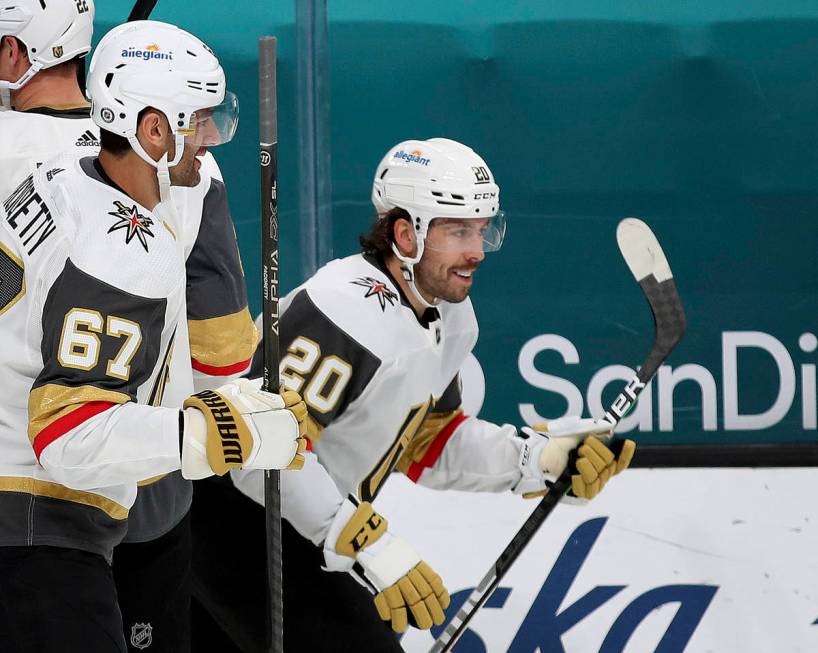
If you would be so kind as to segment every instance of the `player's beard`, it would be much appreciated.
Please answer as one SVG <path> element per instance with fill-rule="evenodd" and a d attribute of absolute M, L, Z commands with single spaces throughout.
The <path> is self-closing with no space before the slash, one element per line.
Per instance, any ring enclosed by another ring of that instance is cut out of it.
<path fill-rule="evenodd" d="M 430 296 L 426 299 L 436 298 L 451 303 L 460 303 L 468 297 L 473 276 L 468 281 L 457 276 L 454 271 L 462 271 L 475 272 L 479 264 L 477 261 L 469 262 L 462 260 L 453 265 L 449 265 L 427 250 L 422 258 L 414 267 L 416 278 L 416 284 L 423 293 Z"/>
<path fill-rule="evenodd" d="M 170 169 L 171 184 L 175 186 L 192 187 L 198 185 L 200 178 L 199 167 L 196 163 L 196 157 L 197 147 L 186 146 L 182 157 L 178 164 Z"/>

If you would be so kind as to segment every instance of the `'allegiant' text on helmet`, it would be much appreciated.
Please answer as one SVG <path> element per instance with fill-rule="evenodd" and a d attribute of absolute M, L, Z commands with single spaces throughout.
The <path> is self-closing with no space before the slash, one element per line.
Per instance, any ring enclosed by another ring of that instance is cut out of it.
<path fill-rule="evenodd" d="M 425 158 L 420 155 L 422 154 L 419 150 L 409 153 L 400 150 L 393 155 L 393 158 L 404 160 L 411 163 L 417 163 L 426 166 L 428 166 L 430 162 L 430 158 Z"/>
<path fill-rule="evenodd" d="M 139 49 L 131 47 L 122 51 L 121 56 L 124 58 L 135 58 L 147 60 L 155 59 L 162 60 L 173 60 L 173 52 L 161 52 L 157 46 L 148 46 L 144 49 Z"/>

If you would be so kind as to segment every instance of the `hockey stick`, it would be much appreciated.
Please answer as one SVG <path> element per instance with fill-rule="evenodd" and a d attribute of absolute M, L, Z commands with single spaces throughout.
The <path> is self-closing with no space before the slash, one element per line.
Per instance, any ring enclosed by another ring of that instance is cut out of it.
<path fill-rule="evenodd" d="M 276 37 L 266 36 L 259 40 L 259 56 L 261 205 L 263 310 L 263 389 L 276 394 L 279 390 L 279 264 L 277 179 Z M 268 650 L 274 653 L 283 652 L 283 620 L 282 535 L 279 475 L 278 470 L 268 470 L 265 474 L 264 485 L 267 563 L 267 587 L 268 603 L 267 618 Z"/>
<path fill-rule="evenodd" d="M 134 5 L 128 17 L 127 22 L 130 22 L 148 19 L 158 0 L 137 0 Z"/>
<path fill-rule="evenodd" d="M 627 218 L 618 223 L 617 239 L 620 250 L 628 266 L 645 294 L 655 323 L 655 336 L 650 352 L 637 373 L 621 391 L 602 418 L 615 426 L 634 404 L 638 396 L 673 349 L 684 335 L 686 323 L 683 309 L 668 262 L 655 236 L 645 223 L 635 218 Z M 440 653 L 451 651 L 473 617 L 486 601 L 545 520 L 570 487 L 572 470 L 568 468 L 563 472 L 498 558 L 491 569 L 480 582 L 431 648 L 430 653 Z"/>

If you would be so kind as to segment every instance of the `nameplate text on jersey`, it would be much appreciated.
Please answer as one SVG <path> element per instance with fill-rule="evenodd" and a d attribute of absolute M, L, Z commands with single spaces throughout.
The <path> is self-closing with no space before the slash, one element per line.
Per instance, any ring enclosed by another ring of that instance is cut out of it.
<path fill-rule="evenodd" d="M 34 186 L 33 176 L 28 176 L 12 193 L 3 203 L 8 223 L 17 234 L 27 249 L 27 253 L 31 255 L 56 229 L 51 213 Z"/>

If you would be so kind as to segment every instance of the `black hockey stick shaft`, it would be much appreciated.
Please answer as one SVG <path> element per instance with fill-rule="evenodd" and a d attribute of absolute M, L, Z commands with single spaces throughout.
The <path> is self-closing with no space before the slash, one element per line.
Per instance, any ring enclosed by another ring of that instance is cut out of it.
<path fill-rule="evenodd" d="M 276 37 L 266 36 L 259 40 L 260 140 L 262 263 L 263 295 L 262 299 L 263 359 L 263 389 L 276 394 L 279 390 L 279 256 L 277 190 L 277 114 L 276 91 Z M 268 628 L 268 652 L 279 653 L 283 652 L 283 613 L 282 536 L 279 471 L 269 469 L 265 472 L 264 485 L 267 564 Z"/>
<path fill-rule="evenodd" d="M 620 223 L 617 233 L 620 248 L 627 263 L 642 289 L 650 307 L 655 327 L 655 336 L 650 352 L 637 373 L 626 385 L 613 402 L 602 418 L 615 427 L 635 403 L 637 398 L 663 362 L 685 334 L 686 322 L 683 307 L 667 262 L 655 236 L 643 222 L 629 217 Z M 504 576 L 570 487 L 572 471 L 569 467 L 558 478 L 453 618 L 433 645 L 429 653 L 445 653 L 452 649 L 476 613 L 485 603 Z"/>
<path fill-rule="evenodd" d="M 130 22 L 142 20 L 147 20 L 157 3 L 157 0 L 137 0 L 134 5 L 128 17 L 127 22 Z"/>

